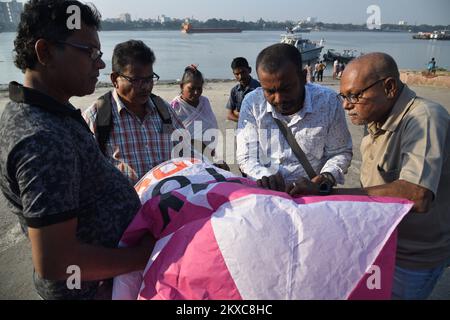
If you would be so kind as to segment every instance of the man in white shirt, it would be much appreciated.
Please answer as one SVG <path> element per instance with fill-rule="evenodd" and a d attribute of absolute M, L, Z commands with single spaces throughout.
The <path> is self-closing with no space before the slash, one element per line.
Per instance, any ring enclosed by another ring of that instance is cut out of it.
<path fill-rule="evenodd" d="M 338 75 L 339 72 L 338 71 L 339 60 L 337 59 L 336 59 L 333 64 L 333 79 L 336 79 Z"/>
<path fill-rule="evenodd" d="M 242 104 L 237 136 L 237 160 L 241 170 L 249 177 L 258 181 L 259 186 L 281 191 L 289 191 L 297 180 L 304 179 L 308 175 L 280 130 L 274 118 L 278 119 L 285 123 L 304 152 L 313 169 L 318 174 L 310 181 L 320 184 L 326 181 L 332 185 L 344 183 L 344 175 L 350 165 L 352 157 L 352 140 L 346 123 L 344 110 L 336 93 L 328 88 L 313 84 L 307 84 L 302 69 L 301 53 L 294 47 L 284 44 L 275 44 L 263 50 L 257 58 L 257 72 L 262 86 L 246 96 Z"/>

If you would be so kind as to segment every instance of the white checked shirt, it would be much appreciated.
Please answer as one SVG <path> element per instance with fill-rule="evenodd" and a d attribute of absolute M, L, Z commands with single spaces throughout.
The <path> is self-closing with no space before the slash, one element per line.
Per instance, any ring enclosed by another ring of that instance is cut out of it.
<path fill-rule="evenodd" d="M 247 95 L 243 102 L 239 119 L 237 138 L 237 160 L 241 170 L 251 178 L 258 179 L 280 172 L 287 183 L 293 182 L 302 177 L 308 177 L 305 171 L 272 117 L 282 120 L 290 128 L 296 140 L 305 153 L 309 161 L 317 174 L 325 172 L 331 173 L 339 184 L 344 184 L 344 175 L 350 165 L 352 157 L 352 142 L 345 118 L 345 113 L 341 103 L 335 92 L 328 88 L 313 84 L 305 84 L 305 106 L 297 113 L 291 116 L 284 116 L 278 113 L 275 109 L 264 97 L 263 89 L 259 88 Z"/>
<path fill-rule="evenodd" d="M 170 159 L 172 150 L 175 144 L 171 139 L 171 134 L 162 133 L 162 120 L 156 108 L 151 101 L 147 106 L 147 112 L 143 120 L 130 111 L 126 107 L 119 98 L 115 89 L 112 95 L 112 112 L 113 126 L 106 144 L 106 151 L 108 155 L 108 160 L 118 168 L 129 180 L 133 185 L 151 169 L 161 163 Z M 83 115 L 92 132 L 96 133 L 96 125 L 97 111 L 95 104 L 84 112 Z M 184 129 L 183 125 L 174 112 L 168 103 L 166 103 L 167 108 L 171 116 L 172 122 L 173 129 Z"/>

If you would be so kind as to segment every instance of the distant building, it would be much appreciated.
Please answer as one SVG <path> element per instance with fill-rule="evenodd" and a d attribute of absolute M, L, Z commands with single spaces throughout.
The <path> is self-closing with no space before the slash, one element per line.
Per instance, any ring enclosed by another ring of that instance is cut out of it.
<path fill-rule="evenodd" d="M 13 0 L 9 2 L 0 2 L 0 23 L 6 24 L 10 23 L 17 24 L 20 22 L 20 18 L 21 14 L 23 11 L 23 3 Z"/>
<path fill-rule="evenodd" d="M 313 24 L 317 22 L 318 20 L 318 18 L 316 17 L 307 17 L 306 20 L 307 23 Z"/>
<path fill-rule="evenodd" d="M 172 20 L 171 18 L 164 15 L 160 15 L 162 16 L 158 16 L 158 21 L 162 24 L 163 24 Z"/>
<path fill-rule="evenodd" d="M 124 13 L 119 15 L 119 21 L 126 23 L 130 23 L 132 21 L 131 19 L 131 15 L 128 13 Z"/>
<path fill-rule="evenodd" d="M 407 22 L 403 20 L 400 20 L 398 23 L 398 25 L 407 25 Z"/>

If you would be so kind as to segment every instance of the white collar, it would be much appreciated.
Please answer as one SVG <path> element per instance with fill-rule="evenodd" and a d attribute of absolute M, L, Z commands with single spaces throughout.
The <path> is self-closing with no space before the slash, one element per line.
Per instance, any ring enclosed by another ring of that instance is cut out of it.
<path fill-rule="evenodd" d="M 313 111 L 312 100 L 312 96 L 311 92 L 312 88 L 310 84 L 306 84 L 305 87 L 305 97 L 304 101 L 303 108 L 298 111 L 294 116 L 289 124 L 291 125 L 295 125 L 298 121 L 302 120 L 308 113 L 312 113 Z M 284 120 L 282 115 L 276 111 L 275 107 L 273 106 L 266 100 L 266 111 L 267 113 L 271 113 L 273 117 L 278 119 L 280 120 Z"/>

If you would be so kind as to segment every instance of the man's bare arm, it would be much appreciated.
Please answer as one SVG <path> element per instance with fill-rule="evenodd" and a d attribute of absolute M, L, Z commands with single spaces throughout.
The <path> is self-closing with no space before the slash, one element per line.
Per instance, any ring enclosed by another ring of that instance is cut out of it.
<path fill-rule="evenodd" d="M 359 195 L 378 196 L 402 198 L 407 199 L 414 202 L 413 210 L 418 213 L 425 213 L 428 211 L 433 200 L 433 193 L 429 190 L 425 188 L 403 180 L 398 180 L 390 183 L 382 185 L 364 188 L 339 188 L 333 189 L 331 195 Z M 300 178 L 296 183 L 286 186 L 286 192 L 292 196 L 301 195 L 315 195 L 319 194 L 319 181 L 315 179 L 311 180 L 304 178 Z"/>
<path fill-rule="evenodd" d="M 227 119 L 231 121 L 238 122 L 239 118 L 239 112 L 238 112 L 234 110 L 228 109 L 227 118 Z"/>
<path fill-rule="evenodd" d="M 69 276 L 66 272 L 68 266 L 75 265 L 81 269 L 81 281 L 91 281 L 108 279 L 118 275 L 144 269 L 154 246 L 155 241 L 149 237 L 142 242 L 140 246 L 131 248 L 108 248 L 80 243 L 76 238 L 76 232 L 78 221 L 77 218 L 61 223 L 39 229 L 28 228 L 29 236 L 32 246 L 32 251 L 33 263 L 36 271 L 43 279 L 52 280 L 65 280 Z"/>
<path fill-rule="evenodd" d="M 398 180 L 387 184 L 359 189 L 360 188 L 350 189 L 335 189 L 332 194 L 347 194 L 359 195 L 380 196 L 404 198 L 414 202 L 413 211 L 420 213 L 424 213 L 428 211 L 433 200 L 433 193 L 429 190 L 425 188 L 403 180 Z"/>

